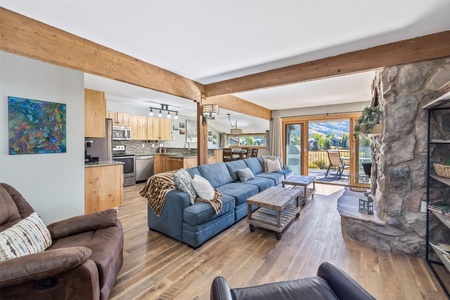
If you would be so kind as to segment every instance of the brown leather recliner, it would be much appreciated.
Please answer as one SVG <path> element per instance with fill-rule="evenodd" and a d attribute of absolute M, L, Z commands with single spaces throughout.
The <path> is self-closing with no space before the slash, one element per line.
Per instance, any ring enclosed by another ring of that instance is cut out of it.
<path fill-rule="evenodd" d="M 0 299 L 31 299 L 35 300 L 46 299 L 108 299 L 123 263 L 123 231 L 121 223 L 117 218 L 117 210 L 112 209 L 101 212 L 78 216 L 50 224 L 48 228 L 52 237 L 52 245 L 43 252 L 23 256 L 0 262 Z M 0 231 L 7 229 L 34 212 L 32 208 L 17 190 L 6 184 L 0 182 Z"/>

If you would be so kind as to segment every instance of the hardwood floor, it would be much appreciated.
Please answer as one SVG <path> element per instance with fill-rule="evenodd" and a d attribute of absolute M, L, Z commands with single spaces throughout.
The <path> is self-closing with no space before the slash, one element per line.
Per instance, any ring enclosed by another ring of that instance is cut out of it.
<path fill-rule="evenodd" d="M 366 245 L 344 239 L 341 234 L 340 217 L 336 209 L 337 199 L 343 192 L 343 187 L 316 184 L 317 192 L 313 200 L 309 200 L 301 213 L 301 217 L 286 228 L 280 241 L 276 240 L 273 232 L 258 228 L 252 234 L 245 219 L 234 225 L 208 241 L 196 250 L 161 234 L 147 229 L 147 201 L 138 194 L 143 184 L 124 188 L 124 204 L 119 211 L 119 217 L 123 224 L 125 237 L 124 264 L 111 295 L 111 299 L 209 299 L 210 285 L 215 276 L 222 275 L 227 279 L 232 288 L 300 278 L 315 275 L 319 264 L 324 261 L 330 261 L 339 266 L 378 299 L 447 299 L 423 258 L 375 249 Z"/>

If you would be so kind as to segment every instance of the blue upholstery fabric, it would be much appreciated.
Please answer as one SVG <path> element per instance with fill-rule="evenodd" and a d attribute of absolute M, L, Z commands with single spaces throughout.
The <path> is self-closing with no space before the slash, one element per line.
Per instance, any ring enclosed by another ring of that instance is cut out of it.
<path fill-rule="evenodd" d="M 248 158 L 243 160 L 247 166 L 248 167 L 250 168 L 255 176 L 263 172 L 263 168 L 260 161 L 259 162 L 259 158 Z"/>
<path fill-rule="evenodd" d="M 180 241 L 183 241 L 183 213 L 186 208 L 190 206 L 190 198 L 188 193 L 180 191 L 173 190 L 167 194 L 165 203 L 162 211 L 160 217 L 156 216 L 150 206 L 148 204 L 148 227 L 152 229 L 170 236 Z"/>
<path fill-rule="evenodd" d="M 258 178 L 269 178 L 273 180 L 274 180 L 275 184 L 276 185 L 280 184 L 283 179 L 284 181 L 284 174 L 280 172 L 277 172 L 273 173 L 262 173 L 255 176 Z"/>
<path fill-rule="evenodd" d="M 216 188 L 223 185 L 228 183 L 233 182 L 233 180 L 224 162 L 220 162 L 218 163 L 201 165 L 197 167 L 202 176 L 210 182 L 213 188 Z"/>
<path fill-rule="evenodd" d="M 234 182 L 239 180 L 239 177 L 237 173 L 237 169 L 243 169 L 247 167 L 247 166 L 243 160 L 237 160 L 235 161 L 227 162 L 225 163 L 230 174 Z"/>
<path fill-rule="evenodd" d="M 196 226 L 192 226 L 186 223 L 183 223 L 183 242 L 193 247 L 197 247 L 199 246 L 212 237 L 234 224 L 235 218 L 233 211 L 230 211 L 225 214 L 206 223 Z"/>
<path fill-rule="evenodd" d="M 274 180 L 269 178 L 259 177 L 254 177 L 256 178 L 242 183 L 247 184 L 249 184 L 258 186 L 259 192 L 260 192 L 272 186 L 274 186 Z"/>
<path fill-rule="evenodd" d="M 284 179 L 285 179 L 293 175 L 293 172 L 291 170 L 287 169 L 284 169 L 280 172 L 276 172 L 278 173 L 282 173 L 284 175 Z"/>
<path fill-rule="evenodd" d="M 258 186 L 239 182 L 232 182 L 234 183 L 229 183 L 221 186 L 217 188 L 221 193 L 227 195 L 232 196 L 235 200 L 235 206 L 237 206 L 243 203 L 246 203 L 246 200 L 250 197 L 258 193 L 260 191 L 259 190 Z"/>
<path fill-rule="evenodd" d="M 190 174 L 193 179 L 194 175 L 198 175 L 201 176 L 201 175 L 198 169 L 196 168 L 198 167 L 195 167 L 191 168 L 185 170 Z"/>
<path fill-rule="evenodd" d="M 205 223 L 226 213 L 233 210 L 235 206 L 235 202 L 233 197 L 226 195 L 222 195 L 222 208 L 220 212 L 216 214 L 214 209 L 209 203 L 199 202 L 195 203 L 195 204 L 188 207 L 184 210 L 183 217 L 184 222 L 192 226 L 196 226 Z"/>
<path fill-rule="evenodd" d="M 242 219 L 246 217 L 247 217 L 248 211 L 248 207 L 247 203 L 245 203 L 235 208 L 235 222 L 237 222 Z M 257 206 L 252 206 L 252 211 L 256 210 L 259 207 Z"/>

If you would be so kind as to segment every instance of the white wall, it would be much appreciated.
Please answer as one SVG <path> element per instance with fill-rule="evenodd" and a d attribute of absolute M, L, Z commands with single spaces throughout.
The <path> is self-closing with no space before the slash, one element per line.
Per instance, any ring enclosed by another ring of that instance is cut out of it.
<path fill-rule="evenodd" d="M 41 217 L 46 224 L 75 215 L 84 214 L 84 93 L 84 77 L 83 73 L 0 51 L 0 133 L 0 181 L 11 185 L 19 191 Z M 8 96 L 12 96 L 40 100 L 66 103 L 67 115 L 66 131 L 67 143 L 67 152 L 56 154 L 42 154 L 8 155 Z"/>

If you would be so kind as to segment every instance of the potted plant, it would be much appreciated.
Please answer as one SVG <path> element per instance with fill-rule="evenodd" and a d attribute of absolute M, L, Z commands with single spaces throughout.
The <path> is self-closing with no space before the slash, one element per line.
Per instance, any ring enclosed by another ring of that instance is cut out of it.
<path fill-rule="evenodd" d="M 361 115 L 357 121 L 354 127 L 354 136 L 357 137 L 361 134 L 365 135 L 372 134 L 381 134 L 382 128 L 382 123 L 381 125 L 382 117 L 382 113 L 379 105 L 376 106 L 364 108 Z"/>

